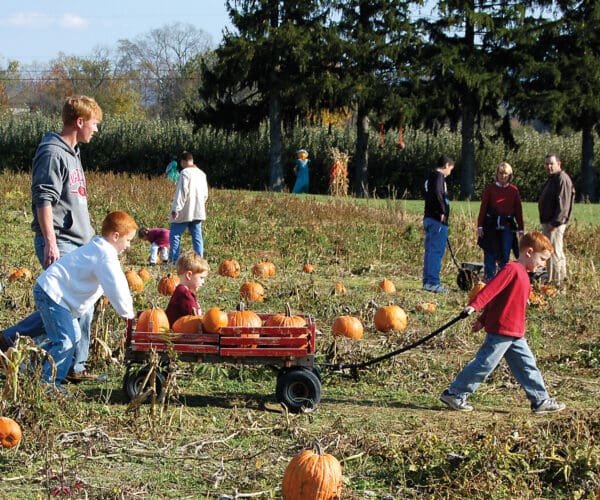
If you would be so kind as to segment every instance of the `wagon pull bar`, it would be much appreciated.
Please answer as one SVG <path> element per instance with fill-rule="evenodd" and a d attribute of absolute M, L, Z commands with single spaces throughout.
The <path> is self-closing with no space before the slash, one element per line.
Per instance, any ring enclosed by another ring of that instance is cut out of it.
<path fill-rule="evenodd" d="M 346 364 L 342 363 L 337 364 L 327 363 L 320 364 L 318 365 L 333 370 L 339 371 L 347 369 L 351 370 L 353 376 L 356 380 L 358 370 L 391 358 L 399 354 L 412 349 L 426 342 L 432 338 L 438 335 L 451 326 L 462 319 L 466 318 L 468 315 L 464 310 L 459 314 L 448 322 L 429 334 L 414 342 L 413 343 L 375 358 L 359 363 Z"/>

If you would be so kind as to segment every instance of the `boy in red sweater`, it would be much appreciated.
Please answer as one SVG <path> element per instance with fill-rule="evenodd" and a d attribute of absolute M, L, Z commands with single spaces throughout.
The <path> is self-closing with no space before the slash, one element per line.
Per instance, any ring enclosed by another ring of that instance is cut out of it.
<path fill-rule="evenodd" d="M 534 357 L 524 337 L 525 331 L 525 314 L 531 285 L 528 273 L 544 265 L 551 255 L 553 250 L 551 242 L 541 233 L 536 231 L 526 234 L 521 238 L 519 246 L 519 259 L 507 264 L 476 296 L 463 311 L 469 315 L 484 308 L 484 313 L 473 323 L 473 332 L 485 328 L 487 335 L 475 358 L 467 364 L 448 388 L 442 393 L 440 400 L 453 410 L 472 411 L 472 406 L 467 403 L 467 399 L 492 372 L 504 357 L 515 378 L 523 388 L 531 404 L 532 412 L 536 414 L 552 413 L 563 410 L 565 405 L 550 398 Z"/>
<path fill-rule="evenodd" d="M 170 230 L 163 228 L 154 228 L 150 229 L 146 228 L 140 228 L 137 235 L 142 239 L 151 243 L 150 255 L 148 263 L 150 265 L 156 265 L 159 255 L 161 260 L 165 263 L 168 259 L 168 257 L 170 246 L 169 237 L 170 239 Z"/>
<path fill-rule="evenodd" d="M 209 267 L 208 262 L 193 251 L 189 251 L 179 257 L 176 265 L 179 279 L 179 283 L 171 297 L 165 312 L 172 327 L 176 320 L 185 315 L 198 315 L 202 314 L 195 293 L 199 287 L 203 286 L 205 279 L 208 275 L 209 271 Z"/>

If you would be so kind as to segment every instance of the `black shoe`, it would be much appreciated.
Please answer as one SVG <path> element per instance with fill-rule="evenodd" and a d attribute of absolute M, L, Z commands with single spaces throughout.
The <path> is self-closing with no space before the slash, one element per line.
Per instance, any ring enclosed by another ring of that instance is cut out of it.
<path fill-rule="evenodd" d="M 70 372 L 65 379 L 65 382 L 72 383 L 76 384 L 82 382 L 95 382 L 99 383 L 106 382 L 109 378 L 105 375 L 100 375 L 92 374 L 86 370 L 82 372 Z"/>

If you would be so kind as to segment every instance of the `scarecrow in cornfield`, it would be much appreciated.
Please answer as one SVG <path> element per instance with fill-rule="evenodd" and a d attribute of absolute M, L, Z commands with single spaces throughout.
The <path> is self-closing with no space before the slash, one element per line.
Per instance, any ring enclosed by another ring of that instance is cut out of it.
<path fill-rule="evenodd" d="M 296 176 L 296 180 L 293 188 L 292 193 L 308 193 L 309 189 L 309 167 L 311 162 L 308 158 L 309 154 L 305 149 L 299 149 L 297 153 L 296 165 L 294 169 Z"/>
<path fill-rule="evenodd" d="M 329 184 L 329 191 L 332 196 L 347 196 L 348 192 L 348 180 L 347 167 L 349 159 L 349 154 L 340 151 L 336 148 L 331 148 L 331 154 L 333 161 L 330 173 Z"/>

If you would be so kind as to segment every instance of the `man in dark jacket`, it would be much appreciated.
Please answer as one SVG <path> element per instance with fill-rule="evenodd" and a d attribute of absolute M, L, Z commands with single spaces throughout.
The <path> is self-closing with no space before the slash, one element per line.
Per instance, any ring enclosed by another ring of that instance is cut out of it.
<path fill-rule="evenodd" d="M 568 174 L 562 170 L 561 161 L 558 155 L 554 153 L 548 153 L 545 158 L 545 167 L 549 175 L 540 193 L 538 204 L 539 213 L 544 235 L 549 238 L 555 251 L 548 263 L 548 282 L 560 288 L 564 286 L 567 273 L 563 241 L 566 228 L 571 216 L 575 193 L 572 181 Z"/>

